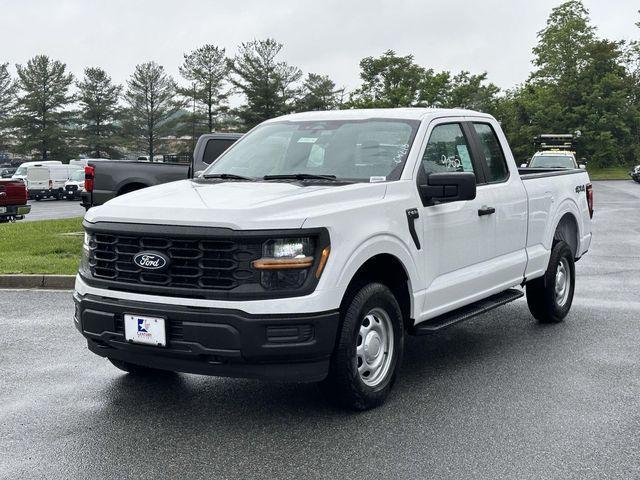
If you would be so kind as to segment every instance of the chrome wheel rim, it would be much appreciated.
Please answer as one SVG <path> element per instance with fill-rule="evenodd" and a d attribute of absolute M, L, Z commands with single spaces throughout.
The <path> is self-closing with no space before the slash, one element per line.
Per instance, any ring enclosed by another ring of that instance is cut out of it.
<path fill-rule="evenodd" d="M 569 296 L 571 278 L 570 277 L 570 270 L 568 262 L 566 258 L 562 258 L 559 263 L 556 271 L 555 284 L 555 290 L 556 302 L 561 308 L 565 305 Z"/>
<path fill-rule="evenodd" d="M 356 363 L 358 374 L 365 385 L 375 387 L 385 380 L 390 368 L 394 352 L 394 340 L 392 322 L 387 312 L 380 308 L 374 308 L 365 315 L 361 322 L 356 341 Z"/>

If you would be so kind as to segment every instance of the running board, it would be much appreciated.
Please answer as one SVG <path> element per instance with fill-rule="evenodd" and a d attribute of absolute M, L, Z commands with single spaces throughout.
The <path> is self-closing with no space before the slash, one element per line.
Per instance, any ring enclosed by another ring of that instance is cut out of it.
<path fill-rule="evenodd" d="M 412 335 L 426 335 L 435 333 L 443 329 L 482 314 L 500 306 L 518 299 L 524 295 L 523 291 L 516 289 L 509 289 L 507 290 L 458 309 L 439 316 L 416 325 L 412 330 Z"/>

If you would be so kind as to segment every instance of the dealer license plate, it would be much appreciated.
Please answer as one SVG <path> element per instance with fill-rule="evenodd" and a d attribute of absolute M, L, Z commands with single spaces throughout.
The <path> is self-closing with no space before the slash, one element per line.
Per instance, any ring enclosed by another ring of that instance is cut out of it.
<path fill-rule="evenodd" d="M 124 317 L 125 340 L 135 343 L 166 347 L 166 338 L 165 319 L 161 318 L 142 316 L 129 314 L 125 314 Z"/>

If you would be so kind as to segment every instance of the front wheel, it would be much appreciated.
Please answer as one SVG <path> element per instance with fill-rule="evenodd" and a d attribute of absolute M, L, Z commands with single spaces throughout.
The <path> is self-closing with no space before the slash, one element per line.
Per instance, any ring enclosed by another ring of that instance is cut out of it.
<path fill-rule="evenodd" d="M 531 314 L 541 323 L 558 323 L 564 320 L 571 307 L 575 288 L 575 264 L 573 254 L 569 246 L 563 241 L 558 241 L 553 245 L 548 266 L 544 276 L 531 281 L 526 284 L 527 301 Z"/>
<path fill-rule="evenodd" d="M 388 287 L 379 283 L 371 283 L 362 287 L 350 298 L 342 313 L 342 323 L 336 348 L 332 357 L 329 375 L 321 386 L 330 398 L 356 410 L 365 410 L 381 405 L 388 395 L 400 366 L 403 352 L 404 334 L 402 315 L 398 302 Z"/>

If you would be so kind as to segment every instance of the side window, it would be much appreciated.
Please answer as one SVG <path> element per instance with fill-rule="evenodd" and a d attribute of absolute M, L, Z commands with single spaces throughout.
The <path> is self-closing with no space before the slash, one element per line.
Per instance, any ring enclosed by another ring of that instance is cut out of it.
<path fill-rule="evenodd" d="M 474 123 L 473 125 L 479 141 L 480 147 L 484 155 L 488 169 L 487 176 L 487 182 L 500 182 L 508 179 L 508 169 L 503 151 L 499 141 L 491 125 L 483 123 Z"/>
<path fill-rule="evenodd" d="M 203 158 L 203 162 L 207 164 L 213 163 L 218 157 L 220 155 L 235 142 L 235 140 L 219 139 L 212 139 L 207 142 L 204 153 Z"/>
<path fill-rule="evenodd" d="M 422 167 L 425 174 L 444 172 L 474 172 L 469 145 L 464 135 L 460 124 L 456 123 L 439 125 L 434 128 L 428 141 L 422 160 Z"/>

